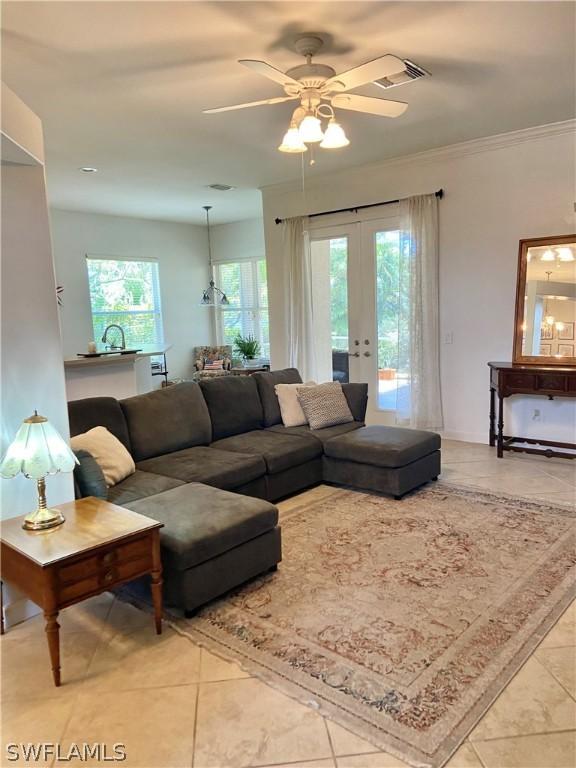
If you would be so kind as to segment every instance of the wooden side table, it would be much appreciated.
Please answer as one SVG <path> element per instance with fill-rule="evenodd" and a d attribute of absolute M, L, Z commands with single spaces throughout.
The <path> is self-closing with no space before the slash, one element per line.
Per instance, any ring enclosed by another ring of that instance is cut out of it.
<path fill-rule="evenodd" d="M 58 612 L 62 609 L 147 574 L 151 575 L 156 633 L 161 634 L 162 604 L 162 569 L 160 555 L 159 531 L 163 524 L 147 517 L 94 497 L 90 497 L 57 506 L 67 520 L 61 526 L 43 531 L 30 531 L 22 529 L 24 515 L 2 521 L 0 532 L 0 576 L 2 581 L 10 582 L 43 609 L 54 682 L 57 687 L 61 683 Z M 0 584 L 0 612 L 2 619 L 0 630 L 4 632 Z"/>

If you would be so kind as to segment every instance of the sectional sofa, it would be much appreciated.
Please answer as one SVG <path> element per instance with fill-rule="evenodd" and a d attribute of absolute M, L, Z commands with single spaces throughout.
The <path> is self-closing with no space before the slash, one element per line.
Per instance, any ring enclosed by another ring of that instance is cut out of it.
<path fill-rule="evenodd" d="M 243 377 L 221 377 L 205 381 L 183 383 L 120 401 L 106 396 L 69 402 L 70 431 L 73 436 L 102 425 L 124 444 L 134 458 L 137 471 L 107 491 L 108 500 L 164 522 L 161 537 L 166 601 L 188 612 L 237 585 L 277 565 L 281 558 L 281 538 L 277 509 L 270 503 L 326 480 L 392 493 L 397 496 L 436 476 L 440 470 L 439 437 L 432 433 L 393 429 L 384 435 L 381 428 L 364 427 L 368 385 L 351 383 L 342 385 L 354 421 L 314 431 L 307 426 L 287 428 L 283 425 L 274 386 L 279 383 L 301 383 L 301 377 L 295 368 Z"/>

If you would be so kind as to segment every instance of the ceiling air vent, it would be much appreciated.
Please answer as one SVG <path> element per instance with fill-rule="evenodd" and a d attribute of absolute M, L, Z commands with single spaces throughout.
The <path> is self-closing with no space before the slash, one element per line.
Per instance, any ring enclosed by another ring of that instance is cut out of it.
<path fill-rule="evenodd" d="M 396 86 L 401 85 L 426 76 L 430 76 L 430 73 L 421 67 L 409 60 L 404 60 L 406 70 L 374 81 L 374 83 L 384 89 L 387 89 Z"/>
<path fill-rule="evenodd" d="M 212 184 L 208 185 L 208 188 L 219 191 L 229 191 L 235 189 L 235 187 L 230 185 L 223 184 L 217 183 Z"/>

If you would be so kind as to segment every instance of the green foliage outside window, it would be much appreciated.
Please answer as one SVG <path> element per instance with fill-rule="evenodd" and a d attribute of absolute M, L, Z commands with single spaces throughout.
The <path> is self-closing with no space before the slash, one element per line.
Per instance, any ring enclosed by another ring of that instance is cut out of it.
<path fill-rule="evenodd" d="M 158 264 L 153 261 L 136 261 L 128 260 L 87 258 L 87 265 L 94 334 L 94 338 L 99 344 L 107 325 L 118 324 L 124 329 L 127 347 L 145 344 L 163 343 L 163 333 L 159 287 Z"/>
<path fill-rule="evenodd" d="M 378 368 L 402 368 L 407 358 L 407 329 L 409 305 L 408 298 L 408 287 L 409 272 L 400 256 L 399 235 L 398 231 L 384 231 L 376 234 L 376 282 L 378 345 Z M 332 337 L 332 349 L 349 350 L 348 327 L 348 282 L 347 278 L 348 260 L 347 238 L 335 238 L 330 240 L 331 321 Z"/>

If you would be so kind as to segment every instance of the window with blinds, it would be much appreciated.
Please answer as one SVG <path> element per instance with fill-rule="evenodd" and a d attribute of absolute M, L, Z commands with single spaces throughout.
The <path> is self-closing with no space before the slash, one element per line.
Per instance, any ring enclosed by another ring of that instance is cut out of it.
<path fill-rule="evenodd" d="M 127 347 L 145 344 L 162 344 L 164 340 L 160 295 L 158 262 L 154 260 L 140 260 L 87 256 L 87 265 L 94 337 L 95 341 L 99 343 L 107 326 L 111 324 L 119 325 L 124 329 Z"/>
<path fill-rule="evenodd" d="M 239 261 L 221 262 L 214 267 L 216 285 L 224 291 L 230 303 L 226 306 L 218 306 L 218 321 L 219 343 L 233 345 L 236 337 L 240 335 L 244 337 L 250 335 L 256 338 L 260 344 L 260 356 L 269 360 L 270 351 L 268 309 L 268 297 L 265 259 L 252 259 Z"/>

